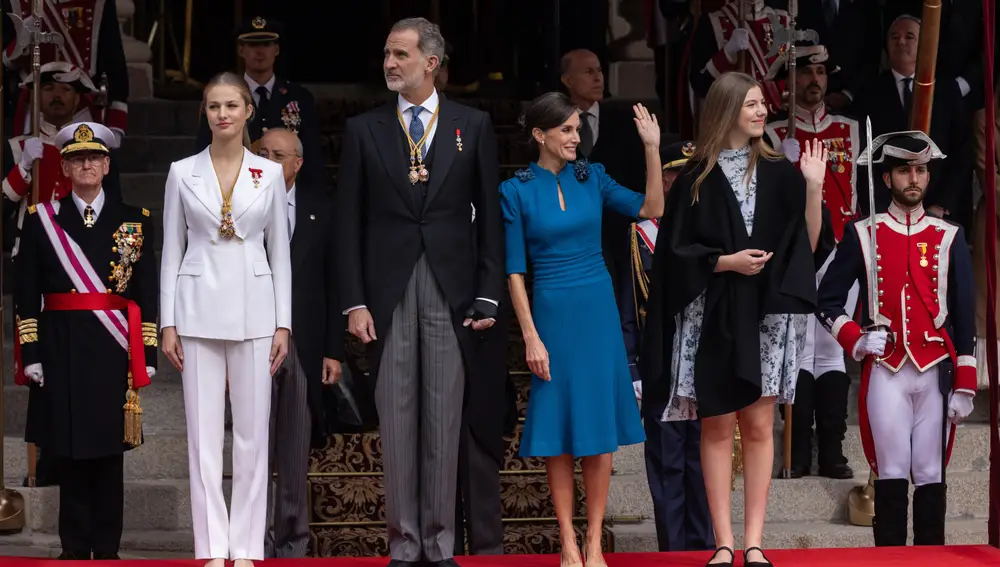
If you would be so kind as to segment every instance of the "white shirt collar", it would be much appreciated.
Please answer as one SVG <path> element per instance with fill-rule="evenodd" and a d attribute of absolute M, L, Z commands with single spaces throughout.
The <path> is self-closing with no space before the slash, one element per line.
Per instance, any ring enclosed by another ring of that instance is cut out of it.
<path fill-rule="evenodd" d="M 913 79 L 914 75 L 905 76 L 899 73 L 894 69 L 890 69 L 894 77 L 896 83 L 899 84 L 903 79 L 908 78 Z"/>
<path fill-rule="evenodd" d="M 296 184 L 293 183 L 292 187 L 287 191 L 287 202 L 288 206 L 294 207 L 296 202 L 295 200 L 296 190 Z"/>
<path fill-rule="evenodd" d="M 585 112 L 591 115 L 595 120 L 599 120 L 600 112 L 600 102 L 594 102 L 589 109 L 585 110 L 581 110 L 581 112 Z"/>
<path fill-rule="evenodd" d="M 95 221 L 100 216 L 105 200 L 105 195 L 102 188 L 94 200 L 89 206 L 93 207 Z M 84 212 L 88 204 L 73 191 L 72 198 L 82 218 L 84 216 Z"/>
<path fill-rule="evenodd" d="M 271 95 L 276 81 L 276 77 L 273 73 L 268 81 L 263 85 L 259 84 L 246 73 L 245 72 L 244 78 L 252 94 L 256 95 L 256 89 L 261 86 L 265 87 L 269 96 Z"/>
<path fill-rule="evenodd" d="M 420 115 L 423 119 L 425 113 L 427 120 L 437 110 L 439 102 L 439 95 L 435 89 L 428 98 L 419 105 L 423 108 L 423 113 Z M 403 114 L 412 107 L 417 105 L 409 102 L 400 94 L 397 98 L 397 106 L 401 114 Z"/>

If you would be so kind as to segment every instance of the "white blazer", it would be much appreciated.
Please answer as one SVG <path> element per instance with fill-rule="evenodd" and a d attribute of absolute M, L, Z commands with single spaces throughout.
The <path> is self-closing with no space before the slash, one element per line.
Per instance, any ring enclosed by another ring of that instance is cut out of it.
<path fill-rule="evenodd" d="M 287 214 L 287 196 L 281 166 L 246 150 L 231 200 L 236 236 L 229 239 L 220 237 L 222 195 L 207 147 L 200 153 L 171 164 L 165 190 L 160 288 L 160 308 L 161 328 L 174 326 L 179 336 L 238 341 L 272 336 L 277 328 L 291 329 L 291 269 Z M 260 178 L 255 186 L 251 169 L 260 170 Z"/>

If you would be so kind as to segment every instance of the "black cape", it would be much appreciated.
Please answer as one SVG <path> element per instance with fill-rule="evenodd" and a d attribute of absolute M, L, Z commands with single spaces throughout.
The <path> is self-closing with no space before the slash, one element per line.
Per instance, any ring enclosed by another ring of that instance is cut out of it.
<path fill-rule="evenodd" d="M 645 404 L 667 402 L 671 385 L 672 348 L 676 316 L 701 293 L 706 291 L 706 304 L 695 371 L 700 416 L 722 415 L 746 407 L 761 396 L 761 371 L 759 341 L 759 324 L 763 314 L 812 314 L 816 305 L 815 260 L 808 239 L 805 220 L 806 184 L 799 170 L 785 159 L 760 159 L 757 164 L 757 192 L 752 236 L 748 236 L 736 197 L 721 167 L 716 165 L 703 182 L 697 203 L 692 204 L 692 187 L 704 165 L 691 161 L 679 175 L 669 195 L 657 240 L 640 364 Z M 745 276 L 735 272 L 713 273 L 719 257 L 752 248 L 775 253 L 758 276 Z"/>

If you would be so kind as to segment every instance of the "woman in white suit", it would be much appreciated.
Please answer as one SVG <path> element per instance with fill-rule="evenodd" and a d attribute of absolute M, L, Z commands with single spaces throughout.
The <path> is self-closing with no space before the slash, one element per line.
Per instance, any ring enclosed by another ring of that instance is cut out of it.
<path fill-rule="evenodd" d="M 160 300 L 163 351 L 182 374 L 187 425 L 192 515 L 196 558 L 209 560 L 208 567 L 222 567 L 229 558 L 239 567 L 252 567 L 251 560 L 263 559 L 266 517 L 268 434 L 272 376 L 287 355 L 291 321 L 291 274 L 285 188 L 280 165 L 250 153 L 246 126 L 253 113 L 252 98 L 242 77 L 225 72 L 209 81 L 204 92 L 205 114 L 213 135 L 211 145 L 200 153 L 171 164 L 165 190 Z M 227 374 L 233 419 L 233 483 L 231 513 L 228 517 L 222 489 L 225 398 Z"/>

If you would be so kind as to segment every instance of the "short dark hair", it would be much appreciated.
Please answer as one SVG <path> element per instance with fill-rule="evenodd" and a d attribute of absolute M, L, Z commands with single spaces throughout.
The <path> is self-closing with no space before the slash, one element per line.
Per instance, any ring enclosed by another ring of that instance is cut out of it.
<path fill-rule="evenodd" d="M 564 124 L 572 114 L 580 111 L 567 95 L 560 92 L 548 92 L 537 97 L 526 106 L 519 121 L 531 144 L 536 144 L 532 134 L 533 129 L 537 128 L 544 131 Z"/>

